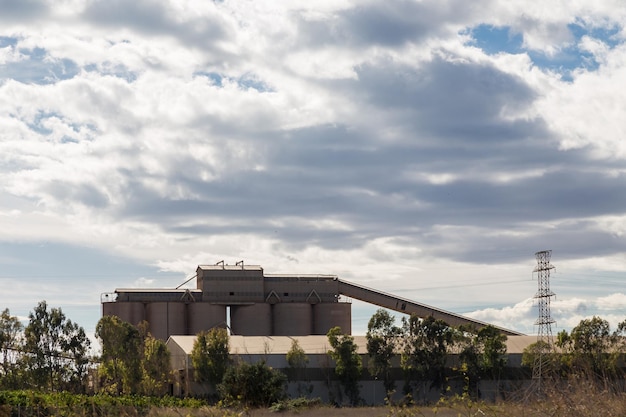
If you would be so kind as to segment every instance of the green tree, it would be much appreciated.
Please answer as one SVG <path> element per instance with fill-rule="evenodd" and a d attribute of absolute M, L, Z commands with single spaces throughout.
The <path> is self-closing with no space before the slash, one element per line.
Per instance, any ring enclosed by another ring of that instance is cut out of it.
<path fill-rule="evenodd" d="M 522 366 L 532 369 L 534 367 L 540 356 L 542 357 L 542 367 L 546 367 L 547 372 L 559 370 L 559 355 L 556 354 L 548 342 L 542 341 L 538 341 L 531 344 L 524 348 L 522 356 Z"/>
<path fill-rule="evenodd" d="M 495 381 L 498 387 L 500 376 L 506 365 L 506 343 L 507 337 L 493 326 L 486 326 L 478 330 L 471 326 L 460 326 L 455 337 L 455 342 L 459 351 L 460 371 L 463 376 L 465 381 L 464 390 L 471 398 L 480 398 L 480 393 L 478 389 L 478 384 L 481 377 L 485 376 Z"/>
<path fill-rule="evenodd" d="M 23 327 L 18 318 L 11 315 L 8 307 L 0 315 L 0 388 L 11 389 L 15 389 L 19 388 L 18 364 L 21 358 L 23 338 Z"/>
<path fill-rule="evenodd" d="M 453 331 L 445 321 L 430 316 L 422 319 L 415 315 L 411 315 L 410 319 L 403 319 L 403 331 L 404 345 L 401 357 L 401 365 L 405 372 L 406 377 L 405 392 L 407 394 L 412 392 L 417 381 L 431 381 L 430 388 L 438 388 L 443 395 L 447 387 L 446 380 L 446 363 L 449 346 L 453 343 Z"/>
<path fill-rule="evenodd" d="M 90 342 L 82 328 L 66 318 L 61 309 L 56 308 L 48 309 L 46 301 L 41 301 L 35 309 L 29 315 L 29 323 L 24 330 L 25 340 L 25 347 L 29 381 L 37 388 L 45 390 L 77 390 L 86 375 Z"/>
<path fill-rule="evenodd" d="M 99 372 L 103 389 L 108 392 L 118 394 L 131 394 L 139 392 L 142 378 L 142 337 L 138 329 L 129 323 L 121 320 L 116 316 L 103 316 L 97 324 L 95 335 L 100 340 L 102 349 L 101 361 Z"/>
<path fill-rule="evenodd" d="M 194 378 L 197 382 L 208 384 L 214 388 L 222 381 L 226 372 L 230 365 L 230 355 L 229 338 L 227 330 L 222 328 L 214 328 L 206 332 L 200 332 L 197 336 L 192 349 L 191 355 L 191 359 L 194 370 Z"/>
<path fill-rule="evenodd" d="M 595 316 L 593 318 L 581 320 L 578 325 L 573 328 L 564 346 L 569 352 L 571 356 L 571 366 L 576 370 L 581 371 L 590 371 L 601 377 L 609 376 L 615 373 L 617 366 L 614 355 L 611 355 L 614 345 L 614 339 L 610 332 L 610 327 L 609 322 L 599 317 Z"/>
<path fill-rule="evenodd" d="M 395 317 L 387 311 L 383 309 L 378 309 L 368 322 L 368 329 L 366 335 L 367 345 L 367 349 L 370 359 L 368 367 L 372 375 L 382 378 L 383 384 L 388 399 L 395 389 L 395 382 L 391 376 L 392 359 L 396 353 L 398 337 L 401 333 L 401 329 L 395 325 Z"/>
<path fill-rule="evenodd" d="M 168 391 L 168 385 L 170 381 L 170 353 L 166 345 L 162 340 L 156 339 L 149 334 L 143 342 L 142 375 L 141 390 L 144 395 L 155 396 L 165 395 Z"/>
<path fill-rule="evenodd" d="M 506 355 L 507 351 L 506 342 L 508 337 L 490 324 L 480 329 L 477 336 L 479 344 L 482 348 L 482 371 L 496 383 L 496 395 L 499 389 L 501 375 L 506 366 L 507 360 Z"/>
<path fill-rule="evenodd" d="M 357 405 L 360 401 L 360 391 L 358 382 L 361 376 L 362 368 L 362 361 L 358 353 L 357 346 L 352 336 L 343 334 L 340 327 L 332 327 L 326 335 L 332 348 L 328 353 L 335 363 L 335 372 L 344 388 L 344 390 L 352 405 Z"/>
<path fill-rule="evenodd" d="M 290 350 L 286 353 L 286 360 L 288 364 L 290 380 L 297 382 L 297 391 L 300 396 L 309 394 L 312 392 L 313 388 L 309 381 L 304 381 L 306 370 L 309 360 L 309 359 L 304 350 L 299 344 L 298 339 L 293 339 Z"/>
<path fill-rule="evenodd" d="M 222 382 L 218 386 L 218 390 L 224 400 L 228 402 L 238 402 L 250 407 L 267 407 L 273 403 L 284 399 L 286 378 L 284 374 L 267 366 L 265 362 L 262 361 L 255 364 L 241 363 L 236 366 L 228 368 Z"/>

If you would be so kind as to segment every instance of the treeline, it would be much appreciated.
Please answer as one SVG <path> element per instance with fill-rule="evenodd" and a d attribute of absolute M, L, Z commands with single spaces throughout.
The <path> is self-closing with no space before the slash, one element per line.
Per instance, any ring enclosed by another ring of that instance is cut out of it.
<path fill-rule="evenodd" d="M 66 392 L 78 394 L 100 393 L 118 397 L 138 395 L 157 397 L 167 397 L 174 380 L 170 366 L 170 354 L 164 342 L 151 336 L 144 324 L 134 326 L 114 316 L 105 316 L 97 323 L 95 336 L 100 340 L 102 350 L 100 357 L 89 357 L 90 343 L 83 329 L 65 317 L 61 309 L 51 308 L 42 300 L 29 315 L 25 326 L 6 309 L 0 316 L 0 391 L 29 390 L 33 392 Z M 434 390 L 446 397 L 452 381 L 460 381 L 468 398 L 480 398 L 479 383 L 483 378 L 495 381 L 497 387 L 507 365 L 506 337 L 495 328 L 450 327 L 443 321 L 432 318 L 406 317 L 397 325 L 393 316 L 381 308 L 370 318 L 366 336 L 368 357 L 365 367 L 353 337 L 342 333 L 340 328 L 333 328 L 327 333 L 333 378 L 328 379 L 329 385 L 339 383 L 350 404 L 362 403 L 360 388 L 366 373 L 382 382 L 388 398 L 401 389 L 406 402 L 423 402 L 427 392 Z M 251 365 L 230 355 L 229 336 L 225 329 L 216 328 L 197 335 L 191 354 L 191 378 L 198 384 L 205 386 L 206 399 L 225 404 L 243 403 L 249 406 L 266 406 L 286 398 L 287 381 L 297 384 L 299 396 L 306 397 L 312 393 L 312 384 L 305 379 L 309 358 L 295 339 L 286 357 L 287 368 L 281 371 L 271 368 L 263 361 Z M 559 379 L 582 373 L 593 378 L 623 378 L 626 326 L 626 319 L 612 332 L 606 320 L 595 317 L 580 322 L 570 333 L 563 331 L 556 336 L 554 347 L 537 343 L 529 346 L 522 355 L 527 375 L 539 363 L 543 372 Z M 403 387 L 395 387 L 398 379 L 403 379 Z"/>
<path fill-rule="evenodd" d="M 402 391 L 409 402 L 419 397 L 419 386 L 439 390 L 441 398 L 448 394 L 451 380 L 462 381 L 464 395 L 471 399 L 480 399 L 479 381 L 490 380 L 498 393 L 501 378 L 505 375 L 507 365 L 506 336 L 490 325 L 478 330 L 469 326 L 450 327 L 443 321 L 428 317 L 422 320 L 416 316 L 403 318 L 400 326 L 395 325 L 394 317 L 380 308 L 368 322 L 367 345 L 370 373 L 381 379 L 389 398 L 396 388 L 392 372 L 392 359 L 399 356 L 404 378 Z M 583 320 L 569 332 L 562 330 L 554 339 L 553 346 L 542 342 L 533 343 L 524 350 L 522 357 L 522 369 L 515 374 L 508 373 L 507 378 L 518 378 L 541 377 L 555 381 L 581 377 L 590 382 L 604 384 L 608 381 L 617 381 L 624 378 L 626 349 L 626 319 L 612 332 L 608 321 L 598 317 Z M 618 390 L 620 385 L 613 384 Z"/>
<path fill-rule="evenodd" d="M 608 378 L 623 378 L 624 363 L 626 320 L 612 333 L 607 321 L 596 317 L 581 321 L 570 333 L 563 331 L 559 333 L 553 346 L 544 346 L 540 343 L 531 344 L 523 353 L 522 362 L 524 369 L 517 369 L 514 375 L 507 367 L 507 337 L 494 327 L 488 326 L 479 329 L 469 326 L 450 327 L 446 322 L 434 318 L 404 317 L 397 326 L 394 316 L 381 308 L 369 319 L 367 334 L 367 367 L 363 366 L 363 359 L 352 336 L 343 334 L 339 327 L 332 328 L 327 334 L 335 378 L 327 381 L 331 401 L 342 402 L 341 398 L 333 397 L 331 386 L 335 381 L 341 385 L 340 394 L 344 394 L 352 405 L 362 404 L 363 400 L 360 392 L 361 384 L 366 374 L 382 382 L 388 399 L 399 389 L 403 394 L 403 403 L 426 403 L 433 389 L 442 398 L 450 395 L 452 381 L 462 385 L 462 396 L 477 401 L 481 396 L 479 386 L 480 380 L 489 380 L 498 393 L 501 377 L 530 379 L 538 360 L 542 360 L 542 377 L 566 379 L 574 375 L 595 378 L 605 383 Z M 234 362 L 229 355 L 228 334 L 225 329 L 214 329 L 197 335 L 191 357 L 196 382 L 206 385 L 216 398 L 225 401 L 242 398 L 250 405 L 270 404 L 284 397 L 284 377 L 281 372 L 269 369 L 263 361 L 253 365 Z M 291 381 L 297 385 L 298 396 L 308 396 L 313 386 L 305 379 L 308 357 L 295 339 L 286 357 L 288 368 L 284 370 Z M 396 381 L 403 379 L 402 387 L 396 387 Z"/>
<path fill-rule="evenodd" d="M 574 374 L 598 381 L 624 379 L 626 347 L 626 319 L 620 323 L 613 332 L 607 320 L 595 316 L 590 319 L 584 319 L 568 333 L 564 330 L 558 333 L 554 339 L 554 345 L 550 346 L 544 342 L 537 342 L 527 347 L 524 351 L 522 364 L 529 367 L 534 367 L 540 364 L 543 374 L 551 378 L 561 378 Z"/>
<path fill-rule="evenodd" d="M 59 391 L 84 392 L 87 377 L 91 361 L 89 356 L 90 342 L 85 333 L 84 329 L 67 318 L 59 308 L 49 308 L 46 302 L 42 301 L 28 314 L 29 323 L 24 327 L 18 318 L 11 315 L 9 310 L 5 309 L 0 316 L 0 389 L 30 389 L 44 391 Z"/>

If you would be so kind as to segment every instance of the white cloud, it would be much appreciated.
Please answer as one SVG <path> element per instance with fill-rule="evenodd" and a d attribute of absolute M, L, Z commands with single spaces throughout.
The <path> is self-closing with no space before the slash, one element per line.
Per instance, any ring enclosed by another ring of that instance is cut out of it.
<path fill-rule="evenodd" d="M 197 265 L 222 259 L 262 264 L 268 272 L 329 273 L 460 312 L 474 310 L 482 317 L 515 327 L 515 317 L 531 318 L 526 299 L 534 292 L 530 278 L 535 250 L 552 247 L 565 276 L 590 269 L 607 283 L 601 273 L 626 271 L 623 212 L 624 102 L 619 86 L 625 84 L 624 12 L 618 2 L 523 3 L 295 2 L 265 4 L 256 2 L 110 2 L 69 0 L 60 2 L 5 3 L 0 40 L 0 226 L 5 241 L 53 241 L 98 248 L 185 275 Z M 594 303 L 573 301 L 590 292 L 612 308 L 603 312 L 618 315 L 621 299 L 607 286 L 577 280 L 566 285 L 568 304 L 555 303 L 555 311 L 570 321 L 598 308 Z M 488 54 L 470 41 L 467 30 L 482 24 L 508 28 L 523 37 L 523 52 Z M 536 54 L 550 58 L 576 46 L 599 65 L 574 71 L 570 82 L 562 81 L 560 71 L 535 64 Z M 573 22 L 590 31 L 578 42 L 570 29 Z M 593 35 L 598 28 L 614 30 L 611 42 Z M 492 305 L 513 305 L 503 310 L 481 308 Z"/>

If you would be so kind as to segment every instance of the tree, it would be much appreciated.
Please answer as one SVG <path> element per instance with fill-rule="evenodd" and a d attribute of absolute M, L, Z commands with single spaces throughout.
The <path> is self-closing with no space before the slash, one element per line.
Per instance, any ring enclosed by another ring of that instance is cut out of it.
<path fill-rule="evenodd" d="M 255 364 L 241 363 L 236 366 L 228 368 L 222 382 L 218 386 L 218 390 L 224 400 L 228 402 L 240 402 L 249 407 L 267 407 L 273 403 L 282 400 L 285 396 L 285 389 L 286 378 L 284 374 L 267 366 L 263 360 Z"/>
<path fill-rule="evenodd" d="M 403 326 L 404 346 L 401 357 L 401 363 L 406 375 L 405 393 L 407 394 L 413 391 L 413 386 L 418 380 L 431 381 L 430 388 L 440 389 L 442 394 L 446 391 L 446 364 L 448 348 L 453 343 L 453 331 L 445 321 L 430 316 L 423 319 L 414 314 L 408 320 L 403 318 Z"/>
<path fill-rule="evenodd" d="M 156 339 L 149 334 L 143 341 L 142 375 L 141 390 L 144 395 L 154 396 L 158 396 L 166 394 L 168 389 L 168 384 L 170 381 L 170 353 L 166 345 L 162 340 Z"/>
<path fill-rule="evenodd" d="M 230 364 L 230 353 L 228 332 L 222 328 L 214 328 L 206 332 L 200 332 L 197 336 L 192 349 L 191 358 L 194 371 L 194 378 L 197 382 L 210 384 L 214 389 L 222 381 Z"/>
<path fill-rule="evenodd" d="M 103 316 L 98 322 L 95 335 L 101 341 L 102 353 L 100 360 L 99 374 L 103 391 L 119 395 L 126 394 L 161 395 L 166 394 L 170 377 L 170 354 L 164 342 L 155 338 L 147 332 L 147 322 L 142 322 L 136 327 L 129 323 L 121 320 L 116 316 Z"/>
<path fill-rule="evenodd" d="M 477 330 L 472 326 L 468 326 L 460 325 L 455 336 L 455 343 L 459 352 L 459 370 L 463 377 L 464 383 L 464 393 L 473 399 L 481 398 L 478 386 L 481 374 L 481 370 L 482 366 L 481 361 L 481 347 L 476 336 Z"/>
<path fill-rule="evenodd" d="M 507 349 L 506 344 L 507 336 L 491 325 L 489 325 L 480 329 L 477 336 L 478 342 L 482 349 L 482 371 L 496 382 L 496 390 L 499 390 L 500 377 L 506 365 L 507 360 L 506 355 Z"/>
<path fill-rule="evenodd" d="M 527 346 L 523 351 L 522 358 L 522 366 L 524 366 L 532 369 L 534 367 L 540 356 L 542 357 L 542 367 L 544 367 L 547 372 L 559 370 L 559 356 L 555 354 L 552 348 L 548 342 L 541 340 Z"/>
<path fill-rule="evenodd" d="M 27 353 L 28 374 L 30 382 L 37 388 L 47 390 L 56 390 L 75 389 L 80 386 L 85 375 L 88 361 L 87 353 L 90 345 L 83 328 L 68 320 L 60 309 L 56 308 L 48 309 L 46 301 L 41 301 L 33 312 L 29 313 L 29 323 L 25 329 L 25 349 Z"/>
<path fill-rule="evenodd" d="M 17 375 L 18 365 L 22 351 L 23 333 L 23 326 L 17 317 L 11 316 L 9 309 L 7 307 L 0 315 L 0 387 L 8 389 L 18 389 L 19 375 Z"/>
<path fill-rule="evenodd" d="M 309 359 L 304 350 L 299 344 L 298 339 L 293 339 L 290 350 L 286 353 L 286 358 L 290 371 L 290 380 L 294 380 L 298 382 L 297 389 L 299 396 L 311 394 L 313 387 L 310 383 L 304 383 L 303 380 L 305 376 L 306 369 Z"/>
<path fill-rule="evenodd" d="M 368 322 L 368 330 L 366 334 L 367 345 L 367 349 L 370 359 L 368 368 L 373 376 L 382 378 L 387 398 L 390 398 L 395 388 L 395 382 L 391 375 L 391 361 L 396 352 L 397 344 L 397 339 L 401 331 L 401 329 L 394 325 L 395 319 L 390 313 L 383 309 L 378 309 Z"/>
<path fill-rule="evenodd" d="M 121 320 L 116 316 L 103 316 L 97 324 L 95 335 L 100 340 L 102 348 L 101 362 L 99 373 L 103 389 L 108 392 L 118 394 L 130 394 L 139 392 L 142 378 L 141 358 L 142 354 L 142 338 L 138 329 L 129 323 Z"/>
<path fill-rule="evenodd" d="M 480 393 L 478 389 L 478 383 L 481 377 L 485 376 L 495 381 L 497 386 L 501 374 L 506 364 L 506 343 L 507 337 L 494 327 L 489 325 L 477 330 L 473 327 L 464 326 L 460 326 L 457 332 L 456 343 L 459 349 L 459 353 L 460 369 L 465 381 L 464 391 L 472 398 L 476 398 L 480 397 Z"/>
<path fill-rule="evenodd" d="M 609 322 L 594 315 L 594 318 L 581 320 L 578 325 L 573 328 L 569 336 L 563 335 L 564 342 L 561 344 L 569 354 L 572 368 L 579 371 L 589 371 L 594 373 L 598 376 L 603 377 L 612 375 L 617 370 L 616 357 L 610 353 L 614 345 L 614 339 L 610 332 L 610 327 Z"/>
<path fill-rule="evenodd" d="M 357 405 L 360 400 L 359 386 L 358 382 L 360 378 L 362 369 L 362 362 L 357 350 L 357 347 L 352 336 L 343 334 L 340 327 L 332 327 L 326 335 L 332 348 L 328 353 L 331 358 L 335 361 L 335 372 L 339 379 L 352 405 Z"/>

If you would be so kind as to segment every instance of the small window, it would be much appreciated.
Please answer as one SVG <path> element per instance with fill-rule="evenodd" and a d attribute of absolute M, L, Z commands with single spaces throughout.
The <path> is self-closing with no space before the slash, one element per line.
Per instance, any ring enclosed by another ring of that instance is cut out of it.
<path fill-rule="evenodd" d="M 234 292 L 230 292 L 229 294 L 230 296 L 234 296 Z"/>
<path fill-rule="evenodd" d="M 288 292 L 283 292 L 285 293 L 282 295 L 287 296 L 290 294 Z"/>

